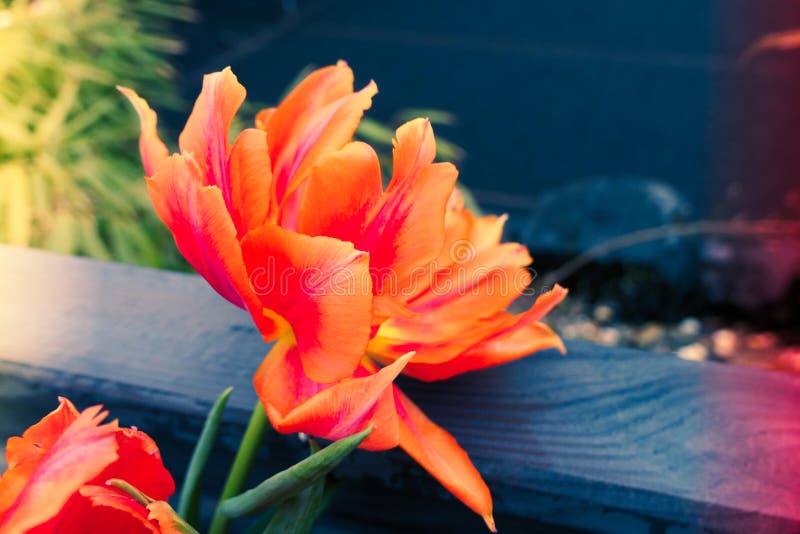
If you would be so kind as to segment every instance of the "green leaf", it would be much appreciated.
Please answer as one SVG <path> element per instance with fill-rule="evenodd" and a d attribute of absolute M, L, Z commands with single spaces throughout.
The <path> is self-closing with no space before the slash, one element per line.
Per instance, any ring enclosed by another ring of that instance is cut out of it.
<path fill-rule="evenodd" d="M 133 498 L 140 504 L 146 507 L 155 501 L 145 494 L 129 483 L 121 479 L 110 479 L 106 481 L 107 485 L 114 487 L 126 493 Z"/>
<path fill-rule="evenodd" d="M 371 425 L 368 429 L 336 442 L 289 468 L 271 477 L 255 487 L 236 497 L 231 498 L 221 503 L 219 510 L 223 515 L 233 518 L 251 514 L 295 496 L 302 491 L 316 484 L 358 446 L 369 434 L 372 430 Z"/>
<path fill-rule="evenodd" d="M 364 117 L 358 127 L 357 131 L 357 135 L 366 141 L 374 144 L 378 144 L 391 147 L 393 138 L 395 133 L 394 130 L 386 126 L 374 119 Z"/>
<path fill-rule="evenodd" d="M 159 523 L 160 531 L 167 532 L 177 532 L 183 534 L 199 534 L 194 528 L 179 517 L 167 502 L 154 500 L 129 483 L 121 479 L 108 479 L 106 484 L 120 490 L 129 495 L 148 510 L 150 519 L 154 519 Z"/>
<path fill-rule="evenodd" d="M 309 534 L 316 520 L 323 510 L 322 504 L 326 478 L 322 477 L 319 482 L 304 490 L 295 497 L 287 500 L 280 506 L 265 530 L 263 534 Z"/>
<path fill-rule="evenodd" d="M 199 524 L 199 505 L 201 476 L 209 457 L 218 432 L 222 416 L 225 406 L 233 388 L 229 387 L 221 394 L 212 407 L 207 417 L 201 434 L 196 444 L 186 472 L 178 506 L 178 514 L 191 524 L 195 525 Z"/>
<path fill-rule="evenodd" d="M 233 463 L 231 467 L 210 525 L 208 530 L 209 534 L 226 534 L 229 520 L 221 511 L 222 504 L 228 499 L 239 494 L 244 486 L 268 427 L 268 419 L 260 401 L 257 401 L 252 413 Z"/>
<path fill-rule="evenodd" d="M 458 121 L 456 115 L 451 112 L 429 108 L 404 108 L 397 112 L 395 116 L 396 122 L 403 123 L 418 117 L 424 117 L 429 119 L 432 124 L 439 124 L 448 126 L 452 126 L 456 125 Z"/>

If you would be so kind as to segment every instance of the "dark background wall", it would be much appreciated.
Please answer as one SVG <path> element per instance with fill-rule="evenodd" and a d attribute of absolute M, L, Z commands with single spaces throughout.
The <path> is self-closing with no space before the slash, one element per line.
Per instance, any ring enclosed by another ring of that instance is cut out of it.
<path fill-rule="evenodd" d="M 463 146 L 469 154 L 461 166 L 463 182 L 477 190 L 511 193 L 515 196 L 487 195 L 517 205 L 551 187 L 591 176 L 655 178 L 673 185 L 701 213 L 724 212 L 725 192 L 732 182 L 763 181 L 765 166 L 782 174 L 784 184 L 800 167 L 786 139 L 800 121 L 800 106 L 790 106 L 800 82 L 797 53 L 768 54 L 745 66 L 737 61 L 741 51 L 763 34 L 800 26 L 800 10 L 794 0 L 676 0 L 669 2 L 632 2 L 625 0 L 498 1 L 414 0 L 403 2 L 365 2 L 361 0 L 196 1 L 200 22 L 178 28 L 188 45 L 188 54 L 179 59 L 181 92 L 190 100 L 196 95 L 202 74 L 231 64 L 255 100 L 273 103 L 302 68 L 346 59 L 355 70 L 359 85 L 375 78 L 381 91 L 369 116 L 386 120 L 403 107 L 437 108 L 453 112 L 460 120 L 456 128 L 440 127 L 441 134 Z M 761 203 L 780 203 L 783 183 Z"/>
<path fill-rule="evenodd" d="M 273 101 L 303 66 L 328 64 L 342 57 L 351 64 L 361 85 L 373 77 L 381 88 L 370 116 L 386 119 L 402 107 L 433 107 L 454 112 L 460 120 L 457 128 L 442 128 L 442 133 L 464 147 L 469 155 L 462 166 L 462 181 L 478 190 L 499 191 L 534 197 L 543 189 L 591 175 L 652 177 L 670 182 L 699 204 L 705 203 L 708 168 L 708 142 L 711 123 L 710 79 L 727 65 L 712 41 L 714 2 L 693 0 L 651 2 L 566 0 L 542 2 L 511 0 L 492 3 L 426 0 L 399 2 L 344 1 L 300 1 L 295 14 L 283 15 L 279 4 L 199 2 L 203 18 L 199 28 L 190 28 L 188 66 L 193 75 L 181 80 L 187 96 L 195 95 L 200 82 L 199 74 L 231 64 L 253 97 Z"/>

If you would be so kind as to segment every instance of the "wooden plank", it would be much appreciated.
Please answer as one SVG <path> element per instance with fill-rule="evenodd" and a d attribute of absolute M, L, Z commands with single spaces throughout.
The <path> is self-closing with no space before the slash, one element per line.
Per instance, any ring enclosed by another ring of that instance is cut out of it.
<path fill-rule="evenodd" d="M 451 431 L 473 458 L 493 489 L 500 513 L 569 526 L 628 532 L 668 526 L 800 530 L 800 377 L 711 363 L 686 362 L 669 356 L 572 342 L 566 357 L 550 353 L 432 385 L 401 379 L 401 386 L 435 420 Z M 42 384 L 53 391 L 90 392 L 105 399 L 199 418 L 224 386 L 236 386 L 227 421 L 242 424 L 255 400 L 250 383 L 252 372 L 268 349 L 244 313 L 221 299 L 199 277 L 0 246 L 0 375 Z M 399 453 L 379 454 L 362 453 L 344 471 L 345 476 L 390 482 L 390 493 L 404 487 L 443 493 Z M 379 510 L 387 517 L 393 513 L 376 503 L 380 490 L 348 495 L 351 517 L 367 520 Z M 397 521 L 411 526 L 415 517 L 395 512 Z"/>

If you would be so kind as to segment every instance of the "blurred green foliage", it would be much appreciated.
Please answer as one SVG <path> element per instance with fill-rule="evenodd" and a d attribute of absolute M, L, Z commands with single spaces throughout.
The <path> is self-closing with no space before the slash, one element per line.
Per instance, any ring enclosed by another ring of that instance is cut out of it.
<path fill-rule="evenodd" d="M 181 51 L 181 44 L 166 36 L 170 20 L 192 18 L 193 12 L 185 0 L 0 0 L 0 207 L 0 242 L 161 267 L 180 267 L 182 263 L 168 233 L 154 215 L 146 193 L 136 146 L 137 130 L 131 110 L 113 87 L 118 83 L 145 90 L 163 107 L 178 104 L 170 80 L 173 74 L 166 56 Z"/>

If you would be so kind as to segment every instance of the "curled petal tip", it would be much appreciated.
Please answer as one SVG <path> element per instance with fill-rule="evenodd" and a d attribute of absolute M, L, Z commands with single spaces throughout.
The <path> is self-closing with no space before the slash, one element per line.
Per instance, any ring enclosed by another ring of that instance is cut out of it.
<path fill-rule="evenodd" d="M 559 294 L 565 296 L 568 294 L 569 290 L 558 284 L 555 284 L 551 291 L 557 292 Z"/>
<path fill-rule="evenodd" d="M 397 359 L 395 363 L 401 370 L 405 368 L 407 364 L 411 361 L 413 357 L 416 353 L 416 351 L 410 351 L 405 354 Z"/>
<path fill-rule="evenodd" d="M 496 533 L 497 531 L 494 519 L 492 514 L 490 513 L 482 516 L 488 528 L 491 532 Z"/>

